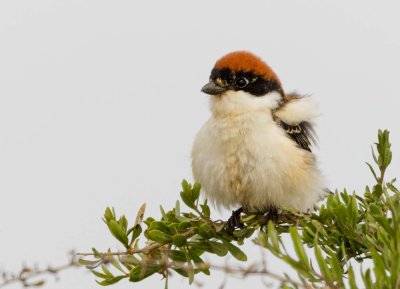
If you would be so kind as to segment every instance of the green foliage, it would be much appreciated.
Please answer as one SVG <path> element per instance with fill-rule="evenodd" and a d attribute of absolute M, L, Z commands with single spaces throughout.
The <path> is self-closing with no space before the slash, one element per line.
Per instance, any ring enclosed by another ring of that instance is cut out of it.
<path fill-rule="evenodd" d="M 400 197 L 398 189 L 394 185 L 395 179 L 385 183 L 384 178 L 385 172 L 391 161 L 392 155 L 390 148 L 388 131 L 379 131 L 376 146 L 378 153 L 378 158 L 373 151 L 374 160 L 379 170 L 379 176 L 370 164 L 369 166 L 377 182 L 372 188 L 366 187 L 363 197 L 359 196 L 354 193 L 350 194 L 345 190 L 328 196 L 326 202 L 317 212 L 300 220 L 296 228 L 293 227 L 289 229 L 295 252 L 295 256 L 290 255 L 285 248 L 281 238 L 283 231 L 279 227 L 270 223 L 266 232 L 261 231 L 255 242 L 271 251 L 275 256 L 284 261 L 296 270 L 301 280 L 311 288 L 400 288 L 400 254 L 399 250 L 400 242 L 399 236 L 400 230 Z M 356 279 L 357 275 L 353 268 L 355 261 L 361 263 L 367 259 L 372 259 L 372 267 L 360 272 L 360 278 Z M 304 246 L 313 247 L 313 251 L 306 253 Z M 313 266 L 312 260 L 316 260 L 318 267 Z"/>
<path fill-rule="evenodd" d="M 225 256 L 229 253 L 239 261 L 246 261 L 247 257 L 244 252 L 231 242 L 238 242 L 243 243 L 244 239 L 251 236 L 255 229 L 256 223 L 246 228 L 233 232 L 239 236 L 234 236 L 230 230 L 226 229 L 223 221 L 211 221 L 210 216 L 210 209 L 206 201 L 200 205 L 199 198 L 201 189 L 199 184 L 192 185 L 184 180 L 182 184 L 181 200 L 192 210 L 188 212 L 181 212 L 179 200 L 172 210 L 166 211 L 160 206 L 161 217 L 158 221 L 151 217 L 142 221 L 146 227 L 142 232 L 143 223 L 137 221 L 130 229 L 125 215 L 118 218 L 113 208 L 107 208 L 103 219 L 111 233 L 127 250 L 122 252 L 111 252 L 99 253 L 95 248 L 91 254 L 94 260 L 80 259 L 80 263 L 90 269 L 99 280 L 98 285 L 111 285 L 125 278 L 132 282 L 138 282 L 158 272 L 166 277 L 170 269 L 185 277 L 192 283 L 196 274 L 201 273 L 208 275 L 210 274 L 209 268 L 202 258 L 205 253 L 214 254 L 218 256 Z M 145 238 L 145 247 L 139 248 L 138 237 Z M 119 274 L 114 274 L 108 269 L 107 264 L 111 264 Z M 138 216 L 143 215 L 143 206 L 135 220 L 142 219 Z"/>
<path fill-rule="evenodd" d="M 111 285 L 125 278 L 132 282 L 138 282 L 156 273 L 162 274 L 168 282 L 168 273 L 173 271 L 185 277 L 191 285 L 197 273 L 210 274 L 210 266 L 201 259 L 206 254 L 213 254 L 224 258 L 228 253 L 240 261 L 247 261 L 247 256 L 238 246 L 257 231 L 257 237 L 252 240 L 292 267 L 297 273 L 299 281 L 293 281 L 286 273 L 279 277 L 266 270 L 261 272 L 281 281 L 281 288 L 400 288 L 400 192 L 395 186 L 395 179 L 389 182 L 385 181 L 385 173 L 392 160 L 388 131 L 379 131 L 376 152 L 372 151 L 377 170 L 370 164 L 368 165 L 377 183 L 371 187 L 367 186 L 363 194 L 349 193 L 345 190 L 329 195 L 318 211 L 312 214 L 302 214 L 287 211 L 282 212 L 273 223 L 267 216 L 251 214 L 241 216 L 244 226 L 234 230 L 226 227 L 225 222 L 212 220 L 210 209 L 206 201 L 199 204 L 200 186 L 183 181 L 180 195 L 182 200 L 190 210 L 182 213 L 179 200 L 173 209 L 166 211 L 161 207 L 161 217 L 158 221 L 150 217 L 142 222 L 144 207 L 139 212 L 135 223 L 130 229 L 127 220 L 124 216 L 117 218 L 113 209 L 107 208 L 103 219 L 113 236 L 125 247 L 126 251 L 100 253 L 94 248 L 91 260 L 81 259 L 80 262 L 92 271 L 101 285 Z M 363 262 L 370 259 L 369 265 L 359 268 L 354 264 Z M 291 244 L 285 244 L 283 240 L 285 234 L 291 239 Z M 139 237 L 146 242 L 144 247 L 139 247 Z M 112 264 L 116 273 L 112 273 L 106 264 Z M 288 253 L 287 246 L 293 247 L 294 253 Z M 244 273 L 251 273 L 251 267 Z"/>

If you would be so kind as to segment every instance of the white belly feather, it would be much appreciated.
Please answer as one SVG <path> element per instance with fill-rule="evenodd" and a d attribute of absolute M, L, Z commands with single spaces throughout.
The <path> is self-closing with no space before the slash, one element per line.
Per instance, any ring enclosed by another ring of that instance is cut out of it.
<path fill-rule="evenodd" d="M 248 210 L 264 210 L 272 206 L 303 211 L 311 210 L 319 199 L 324 190 L 323 180 L 317 168 L 313 154 L 300 148 L 286 136 L 284 131 L 273 121 L 270 113 L 258 111 L 249 113 L 227 115 L 223 117 L 212 116 L 204 125 L 197 135 L 194 144 L 192 154 L 192 167 L 195 180 L 200 183 L 208 199 L 212 200 L 217 206 L 232 207 L 244 206 Z"/>

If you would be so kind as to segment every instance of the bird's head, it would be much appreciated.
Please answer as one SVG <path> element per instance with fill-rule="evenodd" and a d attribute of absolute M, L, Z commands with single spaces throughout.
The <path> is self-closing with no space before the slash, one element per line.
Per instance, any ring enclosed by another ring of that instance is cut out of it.
<path fill-rule="evenodd" d="M 235 51 L 224 56 L 217 61 L 211 72 L 209 83 L 203 86 L 202 92 L 214 96 L 211 100 L 211 106 L 212 110 L 225 110 L 227 113 L 261 109 L 273 109 L 278 106 L 283 96 L 283 92 L 280 81 L 275 73 L 263 60 L 251 53 L 246 51 Z"/>

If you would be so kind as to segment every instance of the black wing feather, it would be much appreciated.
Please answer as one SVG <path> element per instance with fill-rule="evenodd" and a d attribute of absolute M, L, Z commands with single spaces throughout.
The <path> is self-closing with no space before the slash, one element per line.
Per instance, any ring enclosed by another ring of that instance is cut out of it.
<path fill-rule="evenodd" d="M 288 137 L 298 144 L 301 148 L 310 152 L 311 152 L 311 146 L 316 143 L 316 139 L 315 132 L 311 123 L 306 121 L 300 123 L 296 125 L 290 125 L 286 123 L 279 119 L 278 118 L 277 122 L 280 126 L 286 133 Z"/>

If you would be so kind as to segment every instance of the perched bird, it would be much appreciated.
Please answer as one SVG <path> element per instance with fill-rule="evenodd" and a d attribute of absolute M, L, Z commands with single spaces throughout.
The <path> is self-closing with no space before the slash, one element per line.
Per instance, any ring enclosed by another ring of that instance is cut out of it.
<path fill-rule="evenodd" d="M 202 92 L 210 95 L 210 104 L 211 116 L 198 133 L 195 139 L 192 152 L 192 168 L 195 181 L 200 183 L 208 199 L 213 201 L 217 206 L 230 208 L 241 205 L 236 214 L 244 210 L 248 212 L 266 212 L 279 209 L 289 209 L 304 212 L 311 211 L 325 193 L 324 179 L 317 167 L 315 156 L 310 150 L 316 139 L 312 124 L 312 120 L 319 115 L 317 104 L 312 98 L 292 93 L 286 95 L 278 77 L 268 65 L 254 54 L 244 51 L 238 51 L 227 54 L 218 60 L 211 72 L 210 81 L 202 88 Z"/>

